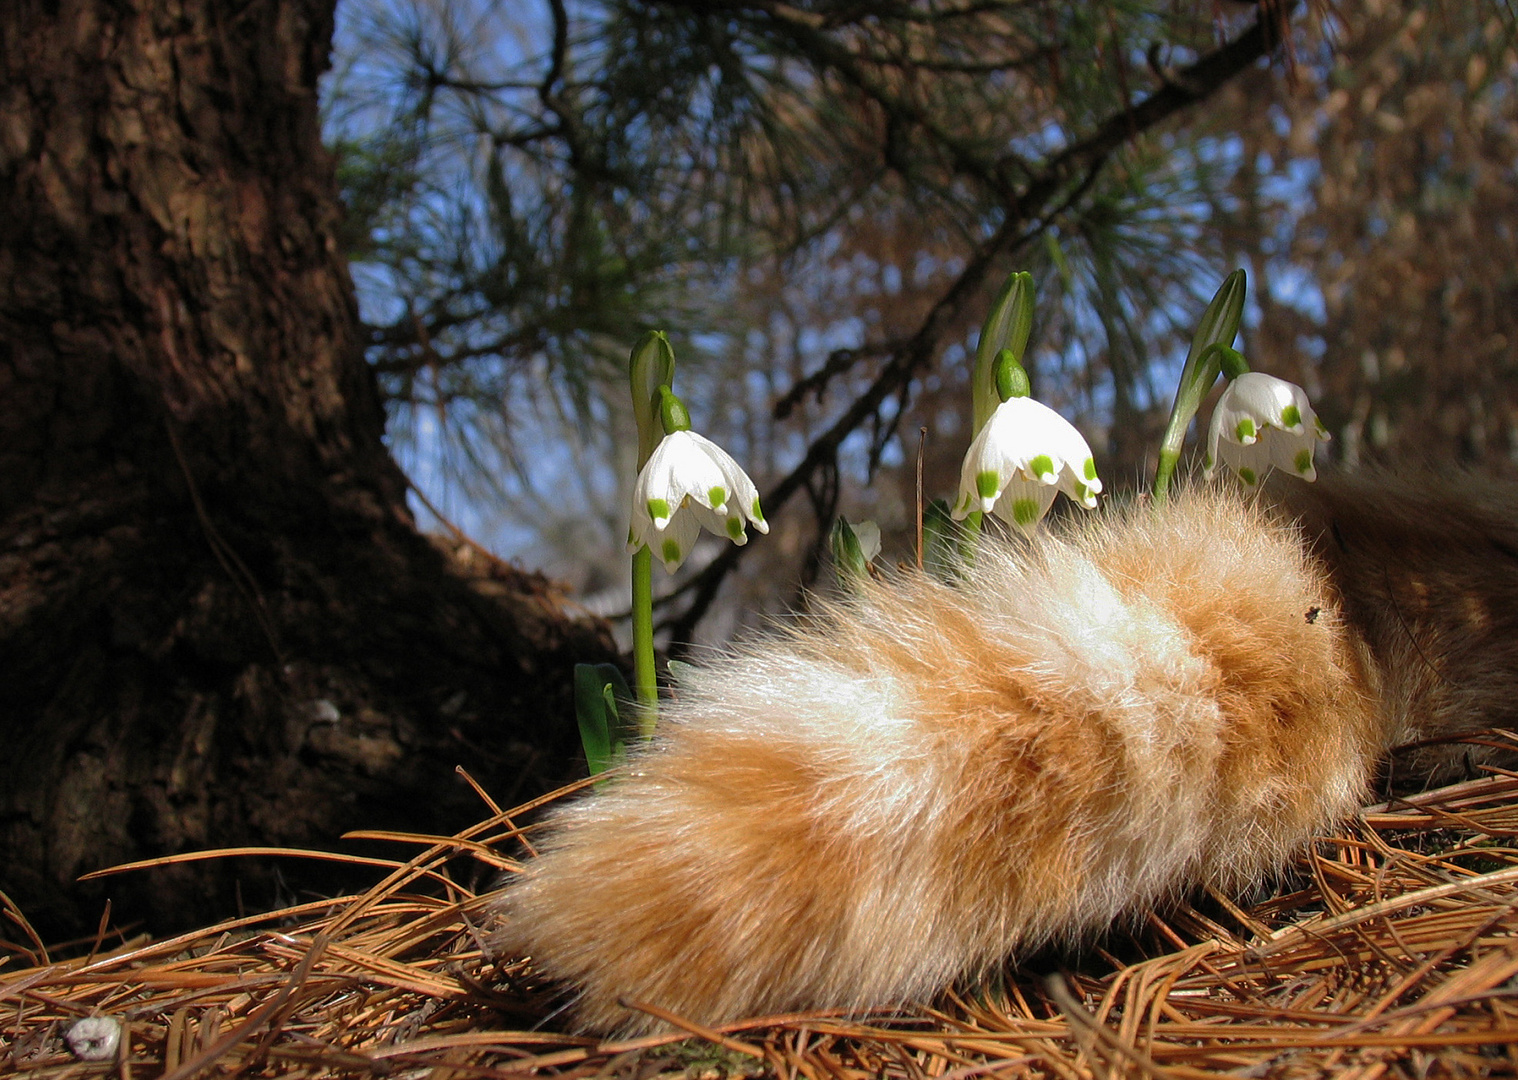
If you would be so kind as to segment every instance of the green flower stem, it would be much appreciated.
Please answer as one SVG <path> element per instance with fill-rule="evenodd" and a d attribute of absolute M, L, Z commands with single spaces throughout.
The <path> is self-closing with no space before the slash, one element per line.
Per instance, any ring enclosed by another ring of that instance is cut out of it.
<path fill-rule="evenodd" d="M 632 612 L 635 691 L 640 706 L 639 719 L 639 733 L 645 740 L 653 735 L 658 719 L 658 694 L 653 635 L 652 600 L 652 553 L 645 544 L 633 555 L 632 574 Z"/>
<path fill-rule="evenodd" d="M 961 541 L 961 556 L 964 567 L 968 568 L 974 564 L 976 547 L 981 534 L 984 515 L 982 511 L 977 510 L 969 513 L 961 523 L 962 534 Z"/>

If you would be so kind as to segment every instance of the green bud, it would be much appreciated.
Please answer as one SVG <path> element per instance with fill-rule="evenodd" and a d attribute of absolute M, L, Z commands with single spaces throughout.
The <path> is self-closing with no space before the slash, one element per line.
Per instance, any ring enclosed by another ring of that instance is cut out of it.
<path fill-rule="evenodd" d="M 1025 370 L 1010 349 L 1002 349 L 996 356 L 994 367 L 995 381 L 1000 403 L 1015 397 L 1031 397 L 1031 385 Z"/>
<path fill-rule="evenodd" d="M 1033 314 L 1034 285 L 1031 275 L 1024 270 L 1009 275 L 984 322 L 977 346 L 972 381 L 973 431 L 977 434 L 1003 399 L 997 393 L 996 361 L 1004 350 L 1011 353 L 1013 361 L 1020 364 L 1030 334 Z"/>
<path fill-rule="evenodd" d="M 659 387 L 672 385 L 675 364 L 673 350 L 663 331 L 650 331 L 631 352 L 629 366 L 631 391 L 638 434 L 638 468 L 642 468 L 665 433 L 659 424 Z"/>
<path fill-rule="evenodd" d="M 847 590 L 856 590 L 868 576 L 868 565 L 856 532 L 841 515 L 836 521 L 830 534 L 829 541 L 833 555 L 835 571 L 840 586 Z"/>
<path fill-rule="evenodd" d="M 670 434 L 679 431 L 689 431 L 691 427 L 690 417 L 687 409 L 667 385 L 661 385 L 658 389 L 659 414 L 664 432 Z"/>

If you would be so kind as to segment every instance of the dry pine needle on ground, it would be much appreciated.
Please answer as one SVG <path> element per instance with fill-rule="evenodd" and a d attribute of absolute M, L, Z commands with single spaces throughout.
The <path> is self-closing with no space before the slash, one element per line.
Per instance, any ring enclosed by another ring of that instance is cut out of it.
<path fill-rule="evenodd" d="M 529 961 L 487 954 L 489 898 L 459 884 L 468 869 L 512 870 L 531 854 L 529 821 L 540 804 L 516 806 L 452 838 L 377 836 L 422 848 L 367 892 L 232 921 L 160 942 L 86 943 L 81 955 L 59 960 L 30 934 L 23 914 L 5 903 L 11 937 L 0 973 L 0 1074 L 36 1077 L 377 1076 L 448 1078 L 763 1074 L 793 1080 L 1007 1077 L 1392 1077 L 1518 1075 L 1518 773 L 1485 765 L 1474 779 L 1366 808 L 1358 820 L 1301 857 L 1294 879 L 1254 903 L 1207 895 L 1159 912 L 1075 957 L 1046 954 L 1008 972 L 999 985 L 967 987 L 907 1014 L 850 1019 L 822 1014 L 765 1017 L 706 1031 L 646 1005 L 683 1032 L 609 1043 L 553 1032 L 559 992 L 535 979 Z M 117 1040 L 103 1060 L 81 1060 L 78 1021 L 94 1016 Z M 1518 735 L 1493 731 L 1485 741 L 1518 748 Z"/>

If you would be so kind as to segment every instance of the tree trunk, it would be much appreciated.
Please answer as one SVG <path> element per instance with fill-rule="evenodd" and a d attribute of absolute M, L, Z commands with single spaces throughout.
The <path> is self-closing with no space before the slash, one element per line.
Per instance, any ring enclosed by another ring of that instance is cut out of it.
<path fill-rule="evenodd" d="M 229 859 L 75 885 L 77 874 L 134 858 L 247 842 L 332 847 L 338 833 L 357 826 L 452 832 L 487 812 L 452 768 L 461 763 L 502 801 L 564 777 L 577 742 L 568 699 L 570 664 L 610 652 L 604 628 L 567 619 L 542 580 L 498 568 L 491 580 L 465 574 L 413 528 L 401 475 L 382 444 L 383 412 L 362 351 L 351 283 L 333 242 L 340 219 L 330 161 L 320 147 L 315 85 L 330 46 L 334 0 L 6 0 L 0 13 L 0 471 L 0 736 L 6 749 L 0 804 L 0 884 L 47 933 L 93 928 L 108 894 L 118 919 L 143 919 L 158 930 L 272 903 L 279 877 L 269 865 Z M 335 889 L 339 881 L 285 861 L 282 878 Z"/>

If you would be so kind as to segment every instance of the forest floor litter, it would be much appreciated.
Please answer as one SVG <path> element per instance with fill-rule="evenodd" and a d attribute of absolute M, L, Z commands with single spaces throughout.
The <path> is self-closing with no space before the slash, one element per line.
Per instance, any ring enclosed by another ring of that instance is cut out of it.
<path fill-rule="evenodd" d="M 162 941 L 121 940 L 106 930 L 62 960 L 33 935 L 23 913 L 6 901 L 0 955 L 0 1076 L 145 1078 L 215 1076 L 513 1078 L 774 1076 L 789 1080 L 970 1080 L 975 1077 L 1341 1077 L 1363 1080 L 1518 1074 L 1518 772 L 1481 764 L 1463 782 L 1379 803 L 1303 854 L 1277 888 L 1246 900 L 1204 892 L 1145 916 L 1075 954 L 1045 950 L 987 981 L 903 1010 L 854 1018 L 821 1012 L 759 1018 L 708 1029 L 646 1005 L 677 1032 L 613 1042 L 560 1033 L 565 992 L 536 978 L 526 960 L 491 953 L 491 897 L 462 883 L 511 873 L 532 857 L 530 823 L 544 804 L 585 784 L 503 811 L 453 837 L 361 833 L 418 849 L 366 892 L 233 920 Z M 1518 736 L 1494 731 L 1477 742 L 1513 748 Z"/>

